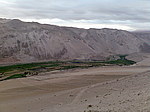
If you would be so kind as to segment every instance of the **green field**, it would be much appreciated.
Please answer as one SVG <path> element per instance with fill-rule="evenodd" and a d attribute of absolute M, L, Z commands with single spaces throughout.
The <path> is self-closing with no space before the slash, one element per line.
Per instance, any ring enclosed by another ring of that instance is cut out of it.
<path fill-rule="evenodd" d="M 120 59 L 116 60 L 106 61 L 53 61 L 37 63 L 20 64 L 7 66 L 1 66 L 0 69 L 0 81 L 11 79 L 20 78 L 29 76 L 36 75 L 39 73 L 43 72 L 47 72 L 57 70 L 64 70 L 76 68 L 87 68 L 91 67 L 106 66 L 112 66 L 116 65 L 119 66 L 130 65 L 135 64 L 135 62 L 131 60 L 128 60 L 124 57 L 126 56 L 120 56 Z"/>

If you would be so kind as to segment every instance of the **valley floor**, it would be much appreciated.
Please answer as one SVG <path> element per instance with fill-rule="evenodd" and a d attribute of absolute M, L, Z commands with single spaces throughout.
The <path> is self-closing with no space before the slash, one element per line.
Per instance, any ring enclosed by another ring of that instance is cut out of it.
<path fill-rule="evenodd" d="M 134 66 L 118 67 L 119 66 L 108 67 L 104 67 L 84 69 L 69 70 L 61 71 L 56 71 L 48 73 L 43 73 L 36 76 L 29 77 L 20 79 L 14 79 L 0 82 L 0 112 L 139 112 L 149 112 L 150 108 L 150 66 L 147 64 L 145 67 L 142 62 L 142 65 L 138 64 Z"/>

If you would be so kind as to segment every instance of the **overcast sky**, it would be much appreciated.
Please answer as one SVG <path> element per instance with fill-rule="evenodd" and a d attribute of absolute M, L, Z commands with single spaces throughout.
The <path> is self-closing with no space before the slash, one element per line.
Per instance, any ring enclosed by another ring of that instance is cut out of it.
<path fill-rule="evenodd" d="M 34 21 L 42 23 L 52 24 L 64 26 L 70 26 L 84 28 L 114 28 L 128 30 L 150 30 L 150 0 L 0 0 L 0 17 L 3 18 L 17 18 L 26 21 Z"/>

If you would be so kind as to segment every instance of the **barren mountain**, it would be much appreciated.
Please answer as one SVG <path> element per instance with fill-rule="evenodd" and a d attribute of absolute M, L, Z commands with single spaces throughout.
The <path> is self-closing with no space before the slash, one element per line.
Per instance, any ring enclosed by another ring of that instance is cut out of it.
<path fill-rule="evenodd" d="M 121 30 L 113 29 L 84 29 L 68 27 L 61 27 L 52 25 L 35 23 L 36 22 L 23 22 L 19 20 L 15 19 L 14 20 L 0 19 L 0 60 L 2 63 L 7 62 L 22 62 L 51 60 L 56 60 L 87 59 L 97 59 L 101 60 L 105 59 L 111 55 L 140 53 L 142 52 L 146 53 L 150 53 L 150 32 L 130 32 Z"/>

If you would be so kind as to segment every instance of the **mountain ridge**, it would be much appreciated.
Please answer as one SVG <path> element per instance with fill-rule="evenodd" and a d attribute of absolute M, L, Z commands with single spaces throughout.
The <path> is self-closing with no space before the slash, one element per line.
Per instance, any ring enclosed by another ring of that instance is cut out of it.
<path fill-rule="evenodd" d="M 125 31 L 126 30 L 108 29 L 109 28 L 98 29 L 92 28 L 88 29 L 69 27 L 62 27 L 54 25 L 42 24 L 34 22 L 24 22 L 17 19 L 12 20 L 5 20 L 5 22 L 0 22 L 0 59 L 2 63 L 7 62 L 23 62 L 51 60 L 66 60 L 81 59 L 79 60 L 86 59 L 91 59 L 104 60 L 108 57 L 112 55 L 123 54 L 127 54 L 129 55 L 135 53 L 150 53 L 149 47 L 150 47 L 149 41 L 150 37 L 149 33 L 141 33 Z"/>

